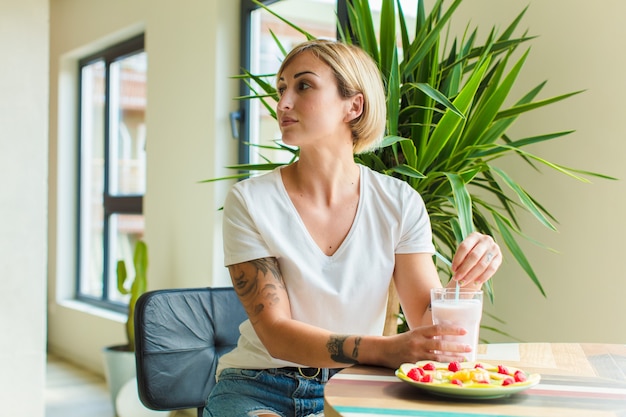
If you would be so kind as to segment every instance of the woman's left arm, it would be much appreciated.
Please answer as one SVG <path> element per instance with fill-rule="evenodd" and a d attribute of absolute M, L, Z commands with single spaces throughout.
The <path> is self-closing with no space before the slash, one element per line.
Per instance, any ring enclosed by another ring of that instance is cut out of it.
<path fill-rule="evenodd" d="M 433 324 L 430 309 L 430 289 L 441 287 L 441 282 L 431 255 L 426 253 L 417 253 L 413 254 L 396 254 L 395 259 L 394 280 L 402 308 L 410 328 Z M 473 232 L 459 246 L 452 262 L 453 276 L 447 286 L 455 286 L 457 281 L 463 286 L 469 286 L 480 288 L 482 284 L 491 278 L 502 263 L 502 252 L 491 236 Z"/>
<path fill-rule="evenodd" d="M 411 254 L 395 254 L 394 281 L 402 309 L 404 315 L 410 328 L 412 329 L 420 326 L 432 324 L 432 319 L 429 308 L 430 304 L 430 289 L 442 287 L 436 268 L 432 259 L 432 255 L 427 253 L 415 253 Z"/>

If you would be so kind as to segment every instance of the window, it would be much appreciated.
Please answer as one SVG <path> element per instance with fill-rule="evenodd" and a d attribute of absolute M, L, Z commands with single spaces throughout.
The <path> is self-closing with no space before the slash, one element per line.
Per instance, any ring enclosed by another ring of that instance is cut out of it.
<path fill-rule="evenodd" d="M 241 59 L 242 67 L 250 70 L 254 74 L 271 74 L 276 72 L 280 65 L 282 55 L 273 38 L 272 33 L 279 38 L 281 43 L 287 50 L 305 40 L 304 36 L 257 6 L 250 0 L 242 0 L 242 38 L 243 42 Z M 262 3 L 282 16 L 288 19 L 300 27 L 317 36 L 336 39 L 337 16 L 346 16 L 346 0 L 267 0 Z M 257 99 L 250 101 L 242 101 L 239 113 L 241 120 L 239 158 L 241 163 L 258 163 L 260 158 L 256 149 L 247 144 L 271 145 L 280 138 L 280 132 L 275 121 Z M 285 152 L 273 153 L 263 148 L 263 156 L 278 162 L 289 156 Z M 246 85 L 242 85 L 242 95 L 251 94 Z M 341 21 L 348 21 L 345 17 Z"/>
<path fill-rule="evenodd" d="M 79 127 L 78 236 L 77 299 L 114 309 L 122 310 L 128 300 L 116 290 L 116 264 L 118 259 L 126 260 L 130 276 L 134 274 L 132 260 L 135 242 L 143 236 L 144 222 L 142 211 L 142 202 L 146 186 L 146 126 L 145 122 L 147 57 L 144 51 L 144 37 L 141 35 L 79 60 Z"/>
<path fill-rule="evenodd" d="M 241 66 L 250 70 L 254 74 L 273 74 L 278 70 L 282 56 L 271 33 L 277 37 L 286 50 L 305 40 L 304 36 L 280 20 L 258 7 L 250 0 L 242 0 L 242 29 Z M 264 5 L 308 32 L 318 37 L 337 38 L 337 23 L 344 29 L 348 26 L 348 7 L 350 0 L 263 0 Z M 238 114 L 241 128 L 237 135 L 240 141 L 239 156 L 239 163 L 259 163 L 262 159 L 256 147 L 248 145 L 273 145 L 275 141 L 280 139 L 280 134 L 277 124 L 258 100 L 242 101 Z M 418 0 L 400 0 L 400 4 L 406 17 L 410 20 L 416 17 Z M 287 162 L 284 158 L 291 158 L 287 152 L 272 152 L 264 147 L 261 154 L 274 162 Z M 374 24 L 376 27 L 383 0 L 370 0 L 369 4 L 374 16 Z M 249 88 L 242 82 L 241 97 L 251 94 Z M 409 21 L 409 27 L 415 22 Z"/>

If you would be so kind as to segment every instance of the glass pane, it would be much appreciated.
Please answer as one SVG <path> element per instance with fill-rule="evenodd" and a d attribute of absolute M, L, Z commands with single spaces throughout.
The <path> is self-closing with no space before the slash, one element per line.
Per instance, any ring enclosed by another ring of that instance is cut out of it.
<path fill-rule="evenodd" d="M 99 61 L 83 67 L 81 75 L 81 129 L 80 216 L 81 229 L 80 243 L 80 289 L 82 294 L 88 295 L 100 298 L 103 292 L 102 283 L 103 258 L 102 243 L 103 214 L 104 166 L 104 143 L 103 130 L 104 122 L 105 66 L 103 61 Z"/>
<path fill-rule="evenodd" d="M 297 44 L 306 40 L 304 36 L 278 19 L 263 10 L 254 10 L 251 17 L 251 46 L 250 69 L 253 74 L 273 74 L 278 70 L 283 56 L 271 33 L 276 35 L 285 49 L 289 50 Z M 336 11 L 335 0 L 283 0 L 272 4 L 268 7 L 315 36 L 336 39 Z M 258 100 L 252 100 L 250 104 L 250 142 L 266 145 L 273 145 L 275 140 L 280 140 L 280 131 L 276 122 Z M 291 156 L 285 151 L 273 153 L 263 148 L 263 155 L 276 162 L 286 162 Z M 253 146 L 250 156 L 250 163 L 257 163 L 261 162 L 259 155 Z"/>
<path fill-rule="evenodd" d="M 109 178 L 109 194 L 114 195 L 140 195 L 145 193 L 146 161 L 146 126 L 145 121 L 146 99 L 146 70 L 147 64 L 146 53 L 142 52 L 125 57 L 112 63 L 110 67 L 110 147 L 109 154 L 111 158 Z"/>
<path fill-rule="evenodd" d="M 143 238 L 144 228 L 144 215 L 139 215 L 115 214 L 110 217 L 109 224 L 110 235 L 109 240 L 110 259 L 108 285 L 109 291 L 108 300 L 127 303 L 130 295 L 122 295 L 117 289 L 117 260 L 125 260 L 128 280 L 125 286 L 128 290 L 135 275 L 135 271 L 133 262 L 133 258 L 136 242 Z"/>

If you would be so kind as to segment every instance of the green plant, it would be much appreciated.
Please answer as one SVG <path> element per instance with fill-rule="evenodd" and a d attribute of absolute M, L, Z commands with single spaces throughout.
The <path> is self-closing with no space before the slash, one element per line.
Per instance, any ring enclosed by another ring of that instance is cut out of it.
<path fill-rule="evenodd" d="M 541 245 L 523 234 L 518 221 L 518 211 L 528 212 L 545 227 L 556 230 L 554 217 L 495 161 L 509 155 L 519 157 L 535 170 L 543 166 L 587 183 L 586 176 L 610 178 L 601 174 L 569 168 L 546 160 L 528 151 L 528 147 L 566 136 L 573 131 L 553 132 L 525 138 L 514 138 L 506 131 L 521 115 L 575 95 L 579 91 L 539 100 L 545 81 L 515 100 L 509 96 L 530 51 L 519 51 L 521 45 L 534 38 L 525 34 L 519 37 L 513 36 L 526 10 L 525 8 L 500 35 L 493 28 L 484 42 L 479 45 L 477 29 L 467 30 L 461 40 L 450 36 L 450 20 L 463 0 L 453 0 L 447 8 L 438 0 L 428 14 L 422 1 L 417 2 L 415 28 L 409 28 L 400 1 L 383 0 L 378 34 L 368 0 L 352 0 L 349 4 L 349 26 L 338 28 L 343 42 L 359 44 L 379 65 L 387 90 L 387 117 L 386 136 L 379 150 L 355 156 L 356 161 L 379 172 L 401 178 L 421 194 L 430 215 L 436 248 L 439 253 L 450 258 L 461 240 L 473 230 L 499 237 L 540 292 L 546 296 L 540 281 L 518 242 L 519 237 Z M 240 77 L 250 88 L 251 94 L 238 99 L 259 99 L 272 116 L 276 117 L 271 100 L 278 99 L 271 81 L 274 75 L 253 74 L 245 70 Z M 241 173 L 227 178 L 243 177 L 254 171 L 270 170 L 280 165 L 266 159 L 266 163 L 230 166 Z M 257 2 L 258 5 L 310 39 L 316 38 Z M 275 149 L 288 151 L 297 159 L 297 151 L 277 142 Z M 450 276 L 448 266 L 438 263 L 438 269 Z M 493 302 L 493 290 L 490 283 L 485 289 Z M 281 50 L 286 53 L 278 38 L 273 36 Z"/>
<path fill-rule="evenodd" d="M 130 298 L 128 304 L 128 315 L 126 325 L 126 332 L 128 344 L 128 350 L 135 351 L 134 311 L 136 303 L 138 299 L 147 289 L 147 273 L 148 261 L 147 246 L 144 241 L 140 240 L 136 244 L 133 257 L 133 263 L 135 271 L 135 277 L 133 278 L 129 288 L 125 286 L 128 276 L 125 262 L 122 260 L 117 261 L 117 288 L 120 293 L 125 295 L 130 294 Z"/>

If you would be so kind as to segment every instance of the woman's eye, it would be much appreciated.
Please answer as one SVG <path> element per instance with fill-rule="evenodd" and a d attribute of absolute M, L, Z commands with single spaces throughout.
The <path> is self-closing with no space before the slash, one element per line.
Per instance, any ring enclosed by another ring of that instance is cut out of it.
<path fill-rule="evenodd" d="M 306 90 L 312 87 L 311 86 L 308 82 L 303 82 L 297 83 L 297 89 L 300 91 Z M 285 86 L 278 86 L 276 89 L 278 96 L 282 96 L 288 88 Z"/>

